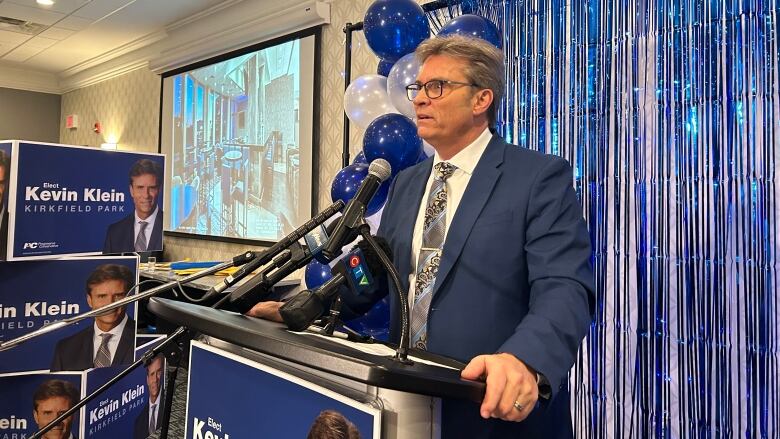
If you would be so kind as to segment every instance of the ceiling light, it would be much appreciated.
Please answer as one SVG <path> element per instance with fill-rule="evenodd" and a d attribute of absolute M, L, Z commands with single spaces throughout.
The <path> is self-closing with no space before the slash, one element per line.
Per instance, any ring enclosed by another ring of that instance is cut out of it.
<path fill-rule="evenodd" d="M 54 0 L 36 0 L 39 5 L 48 6 L 50 6 L 54 4 Z"/>

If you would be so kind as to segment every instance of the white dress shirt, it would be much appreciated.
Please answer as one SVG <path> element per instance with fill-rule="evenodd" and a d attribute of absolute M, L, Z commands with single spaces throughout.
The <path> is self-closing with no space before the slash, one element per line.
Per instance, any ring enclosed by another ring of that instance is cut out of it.
<path fill-rule="evenodd" d="M 95 358 L 102 342 L 101 334 L 108 333 L 113 334 L 108 343 L 108 348 L 112 363 L 123 331 L 128 319 L 126 313 L 119 325 L 118 325 L 108 332 L 105 332 L 99 329 L 96 322 L 94 323 L 93 346 L 93 359 Z"/>
<path fill-rule="evenodd" d="M 149 248 L 150 241 L 152 233 L 159 209 L 156 205 L 154 210 L 149 217 L 145 219 L 141 219 L 135 211 L 134 216 L 135 216 L 134 229 L 134 237 L 133 242 L 137 241 L 138 234 L 141 230 L 140 221 L 144 221 L 148 223 L 144 231 L 144 235 L 146 239 L 147 249 Z"/>
<path fill-rule="evenodd" d="M 449 160 L 442 160 L 438 152 L 435 152 L 433 166 L 444 161 L 458 167 L 446 181 L 447 200 L 445 234 L 445 244 L 448 230 L 476 166 L 492 138 L 490 130 L 486 128 L 481 135 Z M 412 240 L 412 262 L 413 266 L 409 278 L 409 299 L 410 309 L 413 308 L 418 257 L 422 242 L 423 227 L 429 192 L 436 177 L 435 169 L 433 168 L 426 184 L 425 190 L 419 207 Z"/>

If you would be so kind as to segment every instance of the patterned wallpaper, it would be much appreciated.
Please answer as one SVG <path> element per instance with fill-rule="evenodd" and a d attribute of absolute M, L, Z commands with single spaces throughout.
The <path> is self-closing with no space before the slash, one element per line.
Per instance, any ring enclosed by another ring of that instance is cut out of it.
<path fill-rule="evenodd" d="M 365 11 L 373 0 L 334 0 L 331 7 L 331 25 L 323 28 L 322 61 L 321 80 L 322 84 L 320 134 L 319 205 L 325 206 L 331 203 L 330 194 L 330 186 L 337 172 L 341 169 L 343 133 L 343 111 L 345 42 L 344 25 L 349 22 L 354 23 L 362 21 Z M 362 32 L 353 32 L 352 69 L 351 76 L 353 80 L 360 75 L 376 73 L 378 59 L 368 47 Z M 351 158 L 362 148 L 362 131 L 350 125 L 350 156 Z"/>
<path fill-rule="evenodd" d="M 60 143 L 98 147 L 103 142 L 117 142 L 119 149 L 148 152 L 157 152 L 157 146 L 160 81 L 159 76 L 144 68 L 135 70 L 113 79 L 67 93 L 62 96 L 60 135 Z M 79 115 L 79 127 L 75 129 L 66 129 L 64 125 L 64 117 L 73 114 Z M 94 122 L 100 122 L 102 129 L 100 134 L 93 132 Z"/>
<path fill-rule="evenodd" d="M 62 124 L 60 128 L 60 143 L 97 146 L 114 136 L 121 150 L 157 152 L 160 77 L 144 68 L 62 95 Z M 321 207 L 330 204 L 330 186 L 333 178 L 341 168 L 342 133 L 343 129 L 344 49 L 345 35 L 342 30 L 346 22 L 361 22 L 365 11 L 373 0 L 332 0 L 331 5 L 331 24 L 323 28 L 321 49 L 320 140 L 319 203 Z M 166 259 L 218 260 L 227 258 L 247 249 L 247 245 L 214 242 L 194 239 L 166 237 L 164 242 Z M 352 77 L 376 72 L 377 58 L 368 47 L 362 32 L 353 32 Z M 351 156 L 361 149 L 362 132 L 353 127 L 350 131 Z M 64 129 L 64 116 L 76 113 L 79 117 L 80 127 L 75 130 Z M 91 129 L 95 121 L 100 121 L 103 126 L 103 134 L 95 134 Z"/>

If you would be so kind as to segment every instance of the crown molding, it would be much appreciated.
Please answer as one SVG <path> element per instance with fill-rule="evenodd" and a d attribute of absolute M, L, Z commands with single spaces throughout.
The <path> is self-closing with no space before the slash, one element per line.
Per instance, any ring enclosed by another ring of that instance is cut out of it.
<path fill-rule="evenodd" d="M 69 78 L 63 79 L 60 83 L 59 89 L 62 94 L 102 82 L 125 74 L 135 70 L 148 67 L 148 61 L 141 59 L 125 63 L 121 63 L 108 69 L 101 69 L 97 72 L 85 75 L 75 75 Z"/>
<path fill-rule="evenodd" d="M 3 61 L 0 65 L 0 87 L 7 88 L 30 91 L 57 94 L 62 93 L 57 75 L 52 73 L 46 73 L 15 66 Z"/>
<path fill-rule="evenodd" d="M 67 78 L 85 70 L 103 65 L 107 62 L 126 54 L 132 53 L 140 49 L 151 45 L 166 38 L 168 35 L 165 30 L 160 30 L 137 39 L 97 56 L 76 65 L 59 73 L 60 78 Z"/>
<path fill-rule="evenodd" d="M 330 2 L 325 0 L 289 0 L 282 2 L 275 0 L 231 0 L 171 24 L 164 29 L 152 33 L 58 73 L 47 73 L 15 66 L 11 63 L 0 62 L 0 87 L 12 88 L 40 92 L 62 94 L 120 76 L 134 70 L 147 67 L 159 74 L 182 66 L 313 26 L 330 23 Z"/>
<path fill-rule="evenodd" d="M 150 60 L 150 70 L 159 74 L 211 57 L 287 34 L 295 31 L 330 22 L 330 4 L 319 0 L 300 1 L 292 6 L 279 8 L 274 11 L 269 7 L 260 8 L 252 4 L 269 2 L 244 2 L 218 16 L 211 15 L 209 25 L 194 21 L 169 32 L 171 37 L 162 43 L 164 47 L 156 58 Z"/>

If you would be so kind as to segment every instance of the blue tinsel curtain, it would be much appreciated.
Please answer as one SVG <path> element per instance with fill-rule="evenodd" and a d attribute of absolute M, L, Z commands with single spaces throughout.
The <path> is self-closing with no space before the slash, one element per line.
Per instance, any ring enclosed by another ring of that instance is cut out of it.
<path fill-rule="evenodd" d="M 598 290 L 597 315 L 570 376 L 575 433 L 578 438 L 629 438 L 780 437 L 780 371 L 778 349 L 780 326 L 777 285 L 780 214 L 777 166 L 780 162 L 780 79 L 777 22 L 780 0 L 641 1 L 465 0 L 428 14 L 434 30 L 450 17 L 471 12 L 493 20 L 504 34 L 508 87 L 499 124 L 504 138 L 521 146 L 566 157 L 575 169 L 575 184 L 591 231 Z"/>

